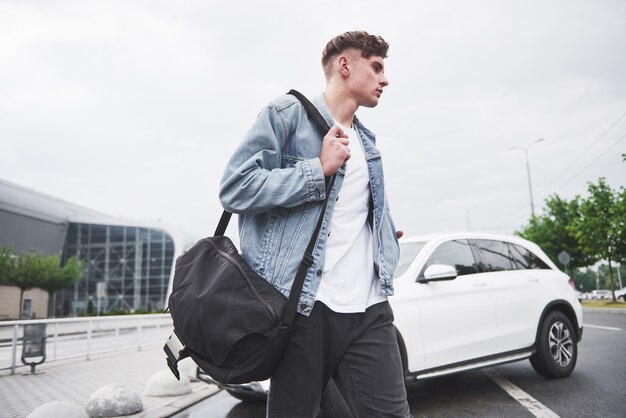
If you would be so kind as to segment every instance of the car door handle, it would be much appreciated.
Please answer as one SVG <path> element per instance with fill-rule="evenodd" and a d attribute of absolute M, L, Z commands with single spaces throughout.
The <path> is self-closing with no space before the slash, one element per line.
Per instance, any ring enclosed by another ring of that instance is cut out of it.
<path fill-rule="evenodd" d="M 484 287 L 488 284 L 485 282 L 481 282 L 483 283 L 476 283 L 472 286 L 477 287 Z"/>
<path fill-rule="evenodd" d="M 531 278 L 527 280 L 530 282 L 539 282 L 540 279 L 538 278 Z"/>

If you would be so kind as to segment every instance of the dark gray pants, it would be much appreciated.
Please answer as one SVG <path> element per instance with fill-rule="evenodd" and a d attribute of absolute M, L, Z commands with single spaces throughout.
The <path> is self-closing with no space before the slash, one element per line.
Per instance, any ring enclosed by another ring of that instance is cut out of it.
<path fill-rule="evenodd" d="M 294 322 L 293 333 L 284 355 L 271 380 L 267 406 L 267 417 L 272 418 L 311 418 L 317 416 L 322 396 L 331 377 L 335 380 L 354 417 L 363 418 L 372 417 L 378 418 L 385 417 L 404 418 L 411 417 L 409 410 L 396 334 L 393 324 L 393 314 L 388 302 L 379 303 L 370 307 L 363 313 L 336 313 L 320 302 L 316 302 L 309 317 L 298 314 Z"/>

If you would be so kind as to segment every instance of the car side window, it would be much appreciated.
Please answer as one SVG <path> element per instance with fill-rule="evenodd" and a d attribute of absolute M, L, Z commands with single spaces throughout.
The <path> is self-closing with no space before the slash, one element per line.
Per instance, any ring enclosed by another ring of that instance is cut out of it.
<path fill-rule="evenodd" d="M 518 269 L 550 269 L 550 267 L 542 260 L 537 256 L 527 249 L 519 245 L 511 243 L 508 243 L 513 260 L 514 263 Z"/>
<path fill-rule="evenodd" d="M 444 264 L 452 266 L 456 268 L 458 276 L 478 273 L 478 268 L 468 241 L 460 239 L 445 242 L 441 244 L 435 249 L 426 262 L 423 269 L 420 273 L 420 277 L 423 277 L 424 272 L 427 267 L 434 264 Z"/>
<path fill-rule="evenodd" d="M 394 273 L 394 277 L 398 277 L 405 273 L 408 268 L 411 264 L 419 252 L 424 246 L 425 242 L 413 242 L 409 243 L 402 242 L 400 245 L 400 254 L 396 269 Z"/>
<path fill-rule="evenodd" d="M 513 258 L 505 242 L 501 241 L 493 240 L 480 239 L 475 241 L 475 244 L 480 253 L 481 261 L 481 271 L 503 271 L 517 269 L 513 262 Z"/>

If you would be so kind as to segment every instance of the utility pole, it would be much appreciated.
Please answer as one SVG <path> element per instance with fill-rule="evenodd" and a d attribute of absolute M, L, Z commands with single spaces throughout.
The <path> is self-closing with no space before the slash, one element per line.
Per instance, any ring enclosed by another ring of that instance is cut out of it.
<path fill-rule="evenodd" d="M 510 147 L 508 151 L 515 150 L 519 150 L 524 151 L 526 164 L 528 181 L 530 197 L 531 211 L 532 217 L 535 217 L 534 204 L 532 188 L 530 171 L 528 155 L 528 151 L 530 147 L 544 140 L 544 137 L 530 143 L 525 147 Z"/>

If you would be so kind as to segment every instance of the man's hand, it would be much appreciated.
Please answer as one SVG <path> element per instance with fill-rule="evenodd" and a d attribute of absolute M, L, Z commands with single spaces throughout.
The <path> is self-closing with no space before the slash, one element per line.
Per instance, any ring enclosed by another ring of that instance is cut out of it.
<path fill-rule="evenodd" d="M 344 163 L 346 161 L 350 158 L 350 151 L 348 147 L 349 141 L 347 136 L 339 125 L 334 124 L 323 139 L 323 143 L 320 158 L 324 175 L 327 177 L 335 174 Z"/>
<path fill-rule="evenodd" d="M 404 234 L 405 233 L 401 230 L 397 230 L 396 232 L 396 236 L 398 239 L 402 237 Z"/>

